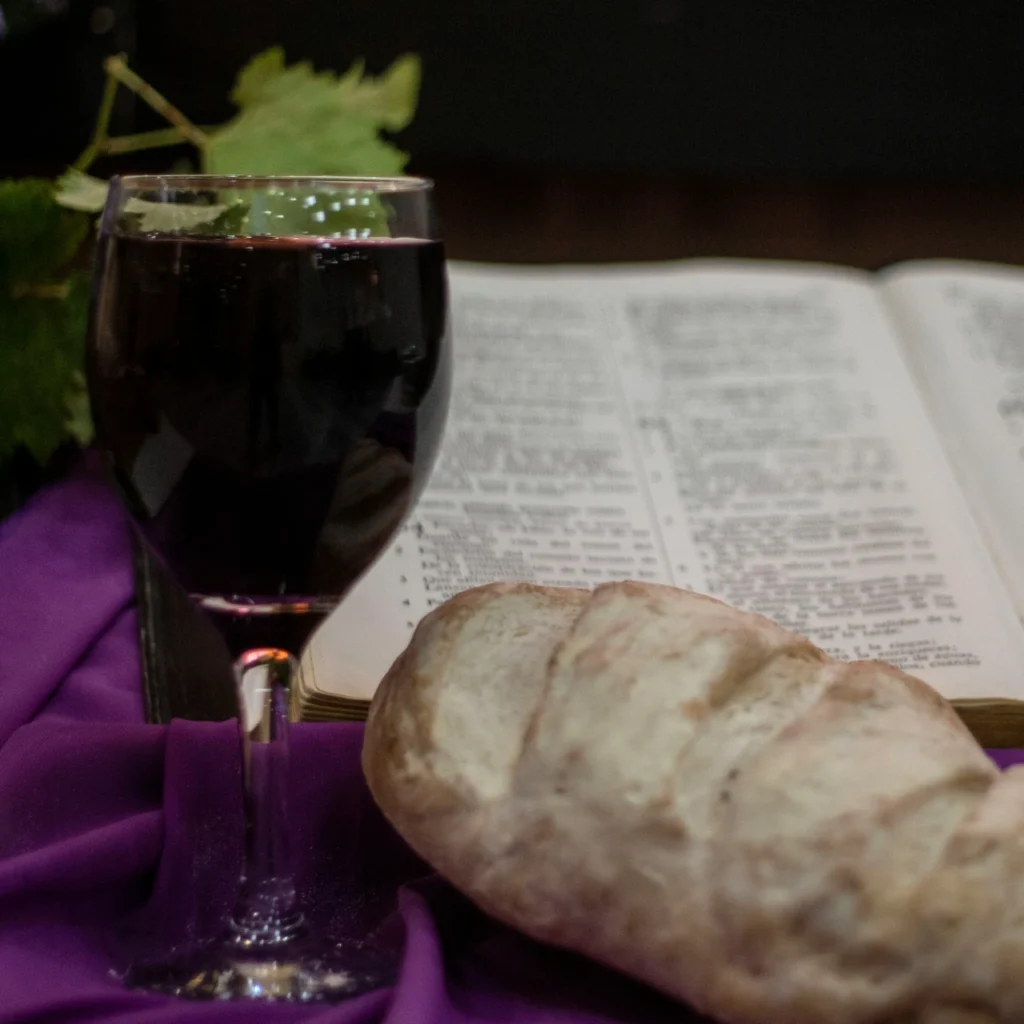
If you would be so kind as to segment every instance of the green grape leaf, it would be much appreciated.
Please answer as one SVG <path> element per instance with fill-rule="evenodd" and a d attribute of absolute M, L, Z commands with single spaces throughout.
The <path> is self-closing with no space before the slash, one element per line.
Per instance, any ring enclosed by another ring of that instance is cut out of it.
<path fill-rule="evenodd" d="M 228 205 L 223 203 L 162 203 L 130 198 L 124 205 L 118 221 L 120 227 L 128 233 L 146 233 L 150 232 L 196 234 L 216 234 L 221 233 L 213 226 L 226 221 L 229 210 Z"/>
<path fill-rule="evenodd" d="M 343 108 L 375 118 L 384 129 L 398 131 L 408 126 L 415 114 L 421 79 L 421 61 L 416 55 L 406 54 L 396 60 L 379 77 L 363 76 L 363 64 L 360 60 L 340 78 L 338 84 L 339 101 Z"/>
<path fill-rule="evenodd" d="M 365 176 L 374 175 L 387 176 L 401 173 L 407 158 L 405 154 L 380 138 L 373 122 L 368 119 L 338 112 L 332 95 L 326 102 L 323 97 L 313 102 L 287 100 L 252 108 L 212 135 L 204 153 L 204 171 L 214 174 L 286 175 L 293 174 Z"/>
<path fill-rule="evenodd" d="M 222 205 L 220 213 L 211 221 L 203 227 L 201 233 L 215 236 L 236 235 L 248 233 L 248 222 L 250 210 L 250 203 L 246 200 L 239 198 L 230 201 Z"/>
<path fill-rule="evenodd" d="M 220 192 L 221 203 L 208 205 L 151 203 L 135 199 L 127 202 L 118 222 L 130 232 L 160 231 L 218 236 L 249 234 L 313 234 L 325 237 L 350 236 L 362 237 L 388 235 L 388 210 L 374 194 L 352 190 L 322 188 L 305 192 L 286 190 L 253 191 L 244 189 Z M 75 209 L 101 210 L 107 193 L 107 183 L 71 169 L 58 181 L 57 202 Z"/>
<path fill-rule="evenodd" d="M 228 203 L 161 203 L 135 198 L 127 200 L 120 215 L 121 222 L 133 232 L 178 232 L 220 235 L 239 233 L 247 211 L 246 205 L 240 201 Z M 70 169 L 57 180 L 55 197 L 58 204 L 67 208 L 89 212 L 100 212 L 106 203 L 109 183 L 74 169 Z"/>
<path fill-rule="evenodd" d="M 7 295 L 55 280 L 59 272 L 74 256 L 89 230 L 89 217 L 63 208 L 56 203 L 53 183 L 44 179 L 24 178 L 0 180 L 0 293 Z"/>
<path fill-rule="evenodd" d="M 22 445 L 43 465 L 69 434 L 69 422 L 76 416 L 69 404 L 80 385 L 75 376 L 81 369 L 89 301 L 90 280 L 87 273 L 75 273 L 66 283 L 62 296 L 27 295 L 17 298 L 0 294 L 0 460 Z"/>
<path fill-rule="evenodd" d="M 284 235 L 288 234 L 318 236 L 324 238 L 390 236 L 389 212 L 386 202 L 378 194 L 364 190 L 321 187 L 307 191 L 292 189 L 273 189 L 253 194 L 244 233 L 255 235 L 269 234 Z"/>
<path fill-rule="evenodd" d="M 207 173 L 269 175 L 344 175 L 361 176 L 401 174 L 408 156 L 379 135 L 381 130 L 407 124 L 414 112 L 419 82 L 419 63 L 416 57 L 401 58 L 378 79 L 364 79 L 359 64 L 340 79 L 332 72 L 316 72 L 307 61 L 287 66 L 282 49 L 275 48 L 255 57 L 239 75 L 232 97 L 241 110 L 230 122 L 209 132 L 209 141 L 203 150 L 203 168 Z"/>
<path fill-rule="evenodd" d="M 399 57 L 379 76 L 365 76 L 363 60 L 356 61 L 343 76 L 338 77 L 329 71 L 317 73 L 307 60 L 287 66 L 283 48 L 273 47 L 254 57 L 239 74 L 231 96 L 232 101 L 242 109 L 260 104 L 284 100 L 299 94 L 319 94 L 331 88 L 341 109 L 369 118 L 382 128 L 396 132 L 407 126 L 415 114 L 421 79 L 421 61 L 416 55 L 408 54 Z"/>
<path fill-rule="evenodd" d="M 58 204 L 66 208 L 88 213 L 96 213 L 101 212 L 105 204 L 108 191 L 108 182 L 73 168 L 69 168 L 64 174 L 57 179 L 55 187 L 55 199 Z"/>
<path fill-rule="evenodd" d="M 275 46 L 255 55 L 239 73 L 230 96 L 231 101 L 240 109 L 258 104 L 274 101 L 317 80 L 330 84 L 334 78 L 330 71 L 317 75 L 309 61 L 301 61 L 287 67 L 283 47 Z"/>

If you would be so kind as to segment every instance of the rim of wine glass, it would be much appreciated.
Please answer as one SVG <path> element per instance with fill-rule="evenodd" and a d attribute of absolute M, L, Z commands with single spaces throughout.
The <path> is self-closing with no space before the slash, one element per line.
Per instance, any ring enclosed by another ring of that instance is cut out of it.
<path fill-rule="evenodd" d="M 347 176 L 313 175 L 215 175 L 193 174 L 130 174 L 113 176 L 111 183 L 122 189 L 203 188 L 257 188 L 268 185 L 299 186 L 351 187 L 364 188 L 368 191 L 397 193 L 431 191 L 434 187 L 433 179 L 420 176 Z"/>

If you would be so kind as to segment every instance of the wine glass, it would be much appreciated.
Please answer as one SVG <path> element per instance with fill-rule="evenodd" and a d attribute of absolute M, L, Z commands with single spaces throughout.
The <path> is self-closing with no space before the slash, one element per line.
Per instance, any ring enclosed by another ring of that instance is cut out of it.
<path fill-rule="evenodd" d="M 416 178 L 271 178 L 168 175 L 113 179 L 100 229 L 86 369 L 97 436 L 120 494 L 144 541 L 218 627 L 235 659 L 246 811 L 246 862 L 237 905 L 219 941 L 129 970 L 128 984 L 187 997 L 310 1000 L 347 997 L 391 981 L 390 967 L 318 940 L 301 912 L 288 863 L 285 797 L 288 721 L 294 710 L 291 688 L 301 647 L 397 531 L 430 471 L 444 427 L 450 384 L 445 261 L 436 228 L 431 182 Z"/>

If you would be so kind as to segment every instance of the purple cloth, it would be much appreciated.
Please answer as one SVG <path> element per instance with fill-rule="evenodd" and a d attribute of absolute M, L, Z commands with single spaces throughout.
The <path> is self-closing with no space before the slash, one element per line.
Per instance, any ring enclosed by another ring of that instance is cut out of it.
<path fill-rule="evenodd" d="M 169 728 L 143 725 L 127 524 L 120 507 L 89 468 L 50 490 L 0 527 L 0 1023 L 101 1021 L 162 1022 L 392 1022 L 396 1024 L 459 1024 L 471 1021 L 560 1024 L 606 1021 L 678 1021 L 694 1018 L 678 1005 L 584 959 L 548 949 L 492 922 L 424 867 L 377 813 L 359 771 L 361 726 L 308 725 L 295 728 L 292 764 L 292 830 L 305 906 L 325 929 L 356 932 L 380 922 L 405 943 L 397 986 L 330 1007 L 184 1002 L 123 989 L 116 967 L 151 947 L 153 936 L 181 940 L 214 933 L 233 901 L 241 860 L 240 789 L 233 724 L 174 722 Z M 1000 765 L 1024 761 L 1024 750 L 998 753 Z"/>
<path fill-rule="evenodd" d="M 234 900 L 241 863 L 241 798 L 234 724 L 177 722 L 168 727 L 143 725 L 127 517 L 88 464 L 78 474 L 37 497 L 26 509 L 0 525 L 0 1022 L 229 1022 L 296 1021 L 455 1024 L 472 1021 L 561 1024 L 688 1019 L 682 1007 L 584 959 L 543 947 L 490 920 L 429 871 L 388 826 L 371 801 L 359 767 L 362 729 L 351 724 L 296 726 L 291 773 L 292 828 L 300 889 L 310 915 L 333 933 L 358 932 L 379 922 L 405 948 L 397 986 L 331 1007 L 187 1002 L 125 990 L 115 972 L 129 959 L 152 950 L 153 936 L 178 941 L 214 933 Z"/>

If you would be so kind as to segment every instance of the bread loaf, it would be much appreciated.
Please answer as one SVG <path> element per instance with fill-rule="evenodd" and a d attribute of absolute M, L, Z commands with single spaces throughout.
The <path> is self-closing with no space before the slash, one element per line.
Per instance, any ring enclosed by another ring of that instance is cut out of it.
<path fill-rule="evenodd" d="M 919 680 L 878 662 L 841 663 L 767 620 L 698 595 L 661 586 L 619 582 L 587 591 L 498 584 L 462 593 L 426 617 L 381 686 L 367 724 L 363 767 L 377 803 L 410 845 L 484 910 L 538 939 L 575 950 L 629 973 L 719 1019 L 740 1024 L 859 1024 L 865 1022 L 960 1024 L 1024 1021 L 1024 770 L 1000 775 L 945 701 Z"/>

